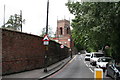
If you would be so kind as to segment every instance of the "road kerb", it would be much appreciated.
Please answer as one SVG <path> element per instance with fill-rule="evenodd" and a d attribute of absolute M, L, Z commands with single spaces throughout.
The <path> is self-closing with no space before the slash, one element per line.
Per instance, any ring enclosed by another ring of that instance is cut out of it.
<path fill-rule="evenodd" d="M 39 80 L 40 80 L 44 79 L 54 74 L 60 70 L 73 59 L 69 59 L 67 62 L 58 69 L 42 77 L 41 76 Z"/>

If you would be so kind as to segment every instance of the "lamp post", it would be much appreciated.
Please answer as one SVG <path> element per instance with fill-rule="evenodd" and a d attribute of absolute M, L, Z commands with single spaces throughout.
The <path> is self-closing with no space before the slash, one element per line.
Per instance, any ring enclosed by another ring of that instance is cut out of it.
<path fill-rule="evenodd" d="M 48 45 L 45 45 L 45 54 L 44 59 L 45 57 L 44 64 L 44 72 L 47 72 L 47 56 L 48 58 L 47 53 L 48 49 Z M 48 35 L 48 19 L 49 7 L 49 0 L 47 2 L 47 12 L 46 25 L 46 35 Z"/>
<path fill-rule="evenodd" d="M 72 40 L 72 35 L 71 28 L 69 34 L 70 32 L 70 52 L 71 50 L 70 56 L 72 60 L 73 53 L 72 55 L 73 47 L 72 49 L 73 45 Z M 69 23 L 70 25 L 70 22 Z"/>
<path fill-rule="evenodd" d="M 70 42 L 71 54 L 71 59 L 72 57 L 72 35 L 70 35 Z"/>
<path fill-rule="evenodd" d="M 4 6 L 4 18 L 3 23 L 5 29 L 5 4 Z"/>
<path fill-rule="evenodd" d="M 48 20 L 49 8 L 49 0 L 47 2 L 47 13 L 46 24 L 46 36 L 48 33 Z"/>
<path fill-rule="evenodd" d="M 22 10 L 20 10 L 20 15 L 21 27 L 21 33 L 22 31 Z"/>
<path fill-rule="evenodd" d="M 70 47 L 69 52 L 70 50 L 70 56 L 72 60 L 72 35 L 70 35 L 70 39 L 67 40 L 70 42 Z"/>

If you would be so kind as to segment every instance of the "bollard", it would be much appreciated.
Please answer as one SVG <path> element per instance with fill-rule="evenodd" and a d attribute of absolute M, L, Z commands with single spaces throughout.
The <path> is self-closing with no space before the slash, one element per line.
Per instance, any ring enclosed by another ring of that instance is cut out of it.
<path fill-rule="evenodd" d="M 94 71 L 94 76 L 95 80 L 103 80 L 103 69 L 97 68 L 95 68 Z"/>

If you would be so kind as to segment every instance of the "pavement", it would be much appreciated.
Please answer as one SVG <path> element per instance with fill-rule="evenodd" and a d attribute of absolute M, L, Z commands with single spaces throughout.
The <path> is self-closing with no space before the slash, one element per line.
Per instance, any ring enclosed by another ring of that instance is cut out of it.
<path fill-rule="evenodd" d="M 70 57 L 69 57 L 65 59 L 52 65 L 48 67 L 47 68 L 48 72 L 44 72 L 44 68 L 40 69 L 37 69 L 29 71 L 19 73 L 13 74 L 2 76 L 2 80 L 25 80 L 23 79 L 27 80 L 25 79 L 32 80 L 39 80 L 44 79 L 57 72 L 65 66 L 71 59 Z"/>

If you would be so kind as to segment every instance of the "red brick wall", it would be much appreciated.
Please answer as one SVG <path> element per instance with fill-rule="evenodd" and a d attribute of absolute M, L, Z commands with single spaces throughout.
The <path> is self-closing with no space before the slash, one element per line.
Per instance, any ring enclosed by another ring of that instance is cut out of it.
<path fill-rule="evenodd" d="M 43 38 L 38 36 L 33 35 L 19 32 L 6 30 L 4 29 L 2 29 L 2 71 L 3 69 L 2 74 L 5 75 L 3 74 L 8 74 L 18 72 L 40 68 L 44 67 L 44 60 L 45 48 L 42 41 Z M 48 53 L 49 60 L 48 65 L 52 64 L 69 56 L 68 48 L 66 46 L 64 49 L 60 49 L 60 44 L 56 43 L 57 42 L 50 41 L 50 43 Z"/>

